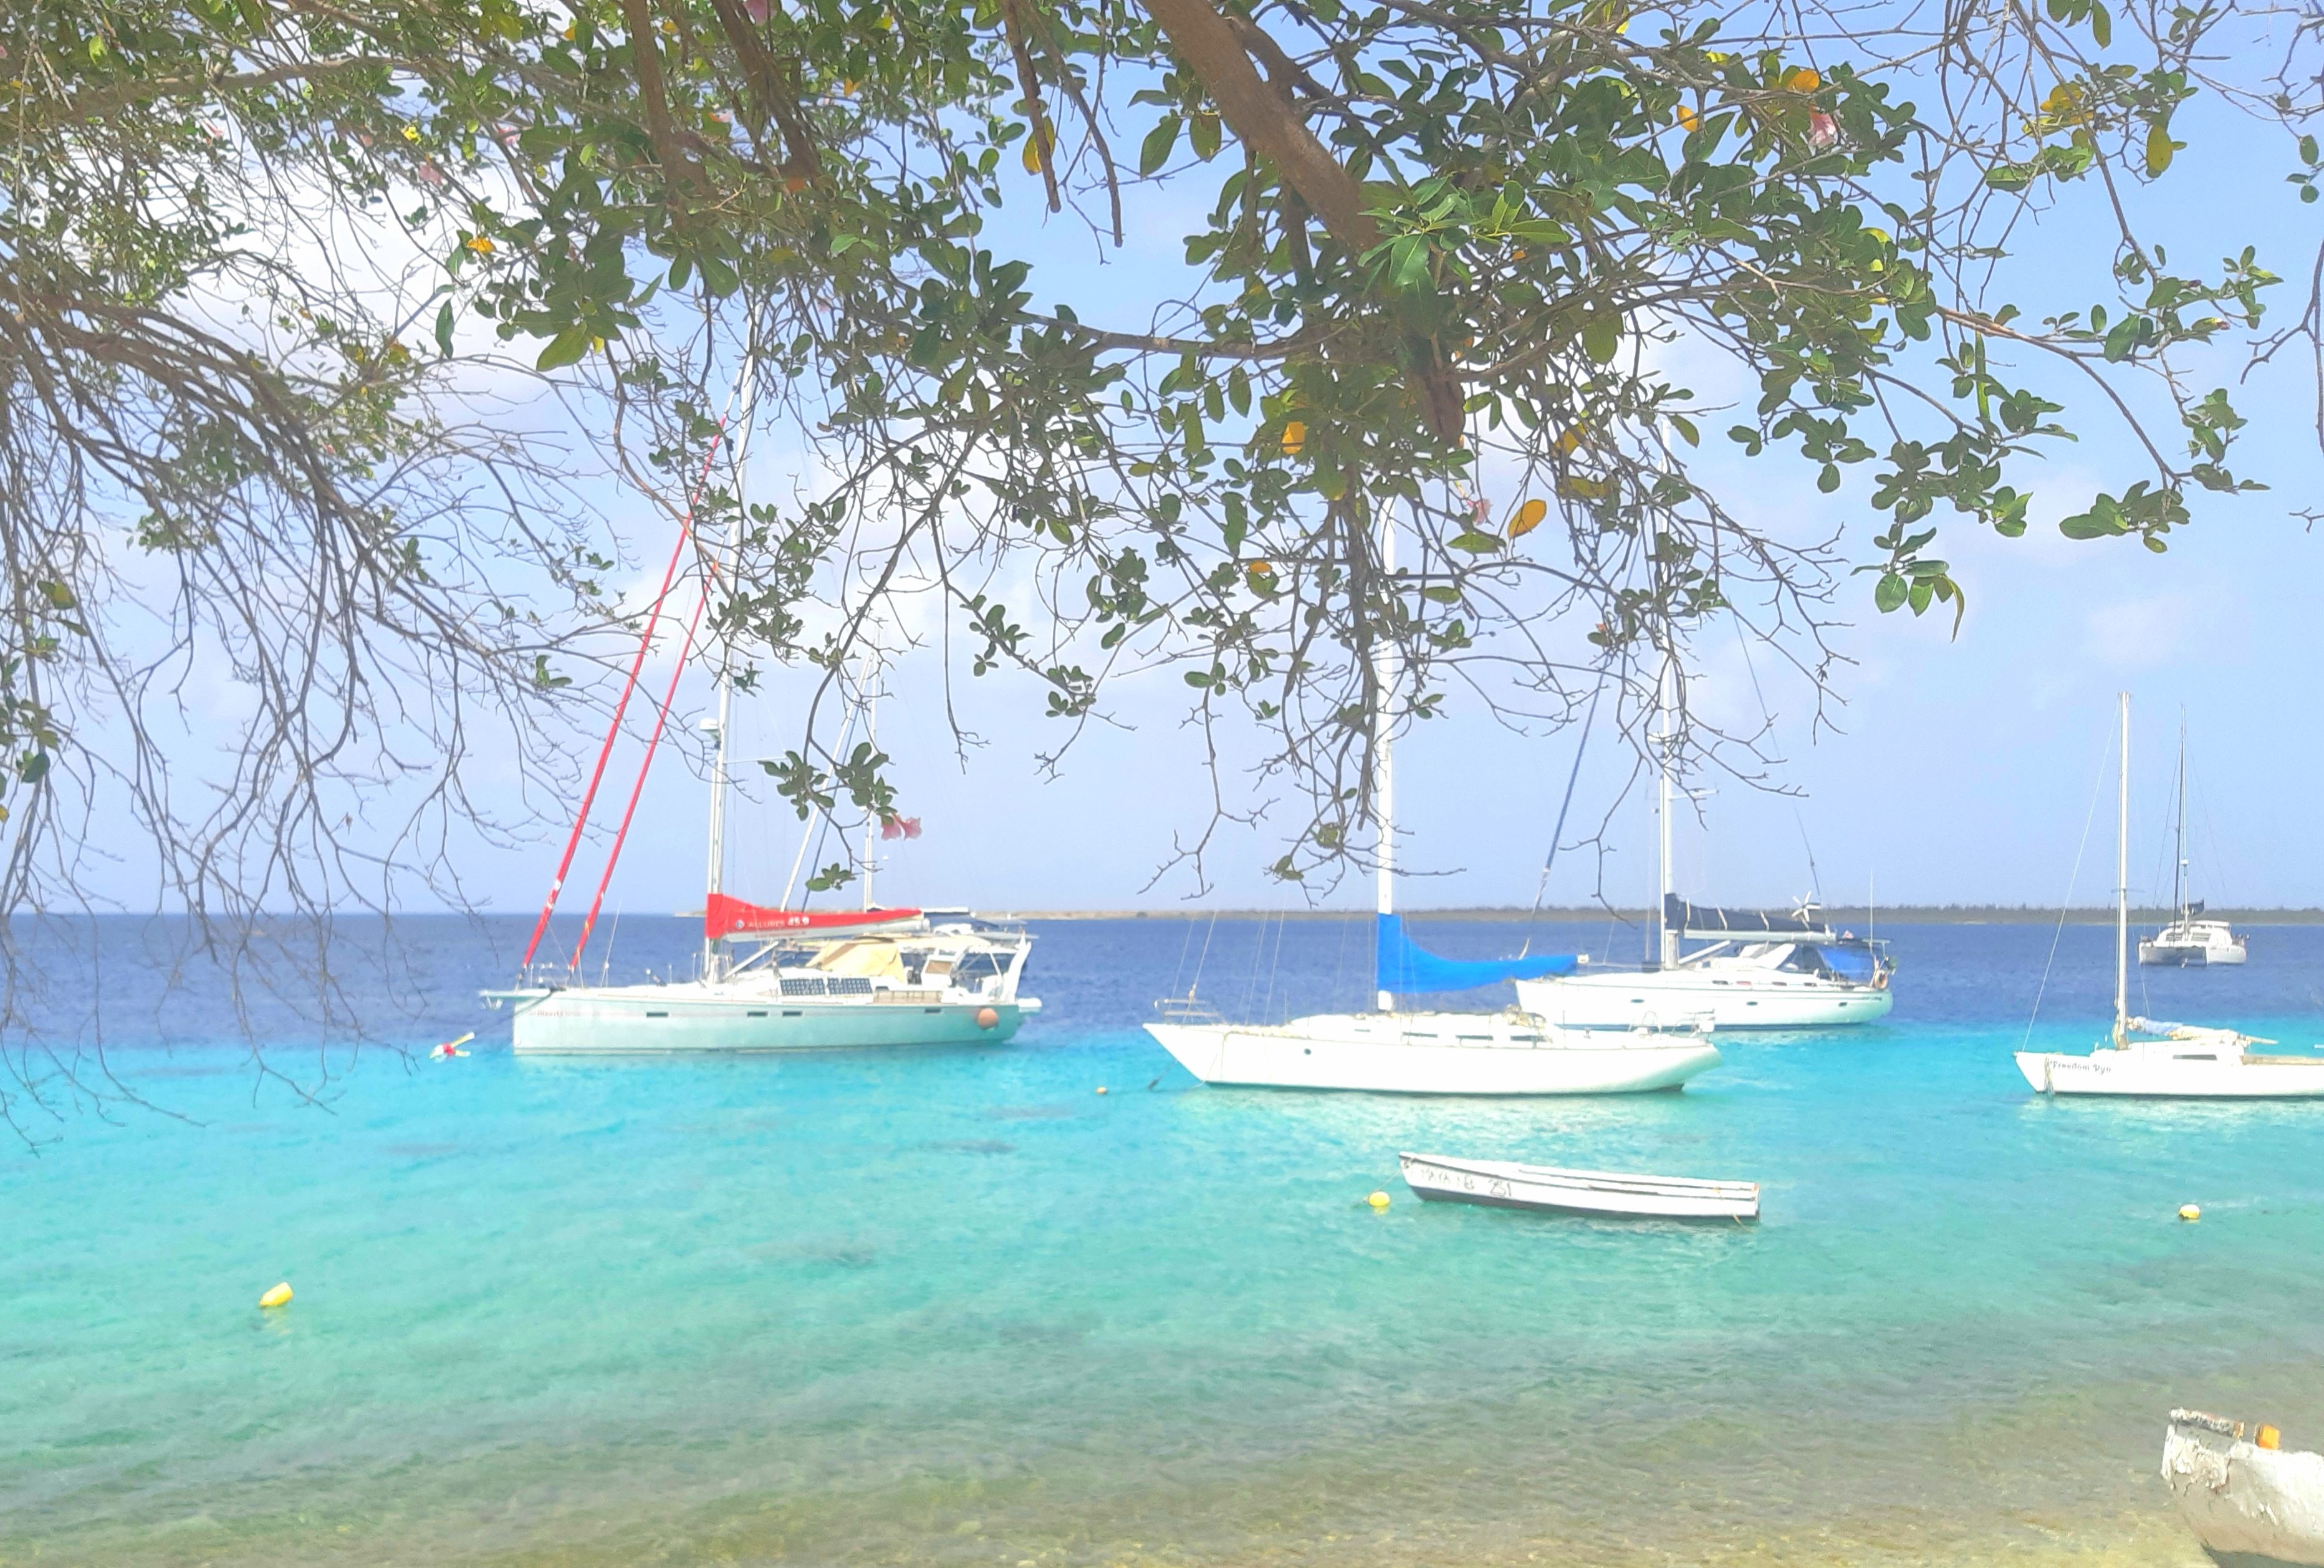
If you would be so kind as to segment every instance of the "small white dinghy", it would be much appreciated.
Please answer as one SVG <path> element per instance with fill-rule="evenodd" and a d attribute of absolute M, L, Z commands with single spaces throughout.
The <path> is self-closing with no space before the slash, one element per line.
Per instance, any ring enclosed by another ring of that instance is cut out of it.
<path fill-rule="evenodd" d="M 1513 1162 L 1406 1153 L 1399 1155 L 1403 1176 L 1408 1186 L 1422 1199 L 1536 1210 L 1625 1217 L 1756 1220 L 1759 1213 L 1759 1188 L 1756 1183 L 1663 1176 L 1543 1167 Z"/>
<path fill-rule="evenodd" d="M 2190 1410 L 2173 1409 L 2166 1433 L 2161 1472 L 2178 1501 L 2183 1517 L 2214 1561 L 2229 1568 L 2270 1568 L 2281 1564 L 2324 1568 L 2324 1454 L 2280 1451 L 2274 1428 L 2261 1425 L 2247 1442 L 2245 1424 Z"/>

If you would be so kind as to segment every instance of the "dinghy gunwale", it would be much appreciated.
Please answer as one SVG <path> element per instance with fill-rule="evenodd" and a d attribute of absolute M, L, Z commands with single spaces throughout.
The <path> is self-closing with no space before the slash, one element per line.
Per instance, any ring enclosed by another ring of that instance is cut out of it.
<path fill-rule="evenodd" d="M 1622 1219 L 1757 1221 L 1760 1209 L 1760 1184 L 1746 1181 L 1582 1170 L 1508 1161 L 1406 1152 L 1399 1154 L 1400 1171 L 1408 1187 L 1424 1200 Z M 1413 1179 L 1415 1167 L 1484 1180 L 1487 1187 L 1439 1185 Z M 1670 1206 L 1647 1207 L 1640 1200 L 1665 1199 Z M 1519 1196 L 1517 1186 L 1534 1189 L 1536 1196 Z M 1509 1190 L 1496 1194 L 1494 1184 Z M 1591 1203 L 1593 1194 L 1606 1201 Z"/>

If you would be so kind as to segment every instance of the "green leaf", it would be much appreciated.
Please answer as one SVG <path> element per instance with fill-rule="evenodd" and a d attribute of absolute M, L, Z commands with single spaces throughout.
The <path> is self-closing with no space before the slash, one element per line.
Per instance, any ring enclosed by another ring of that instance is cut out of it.
<path fill-rule="evenodd" d="M 1493 535 L 1472 530 L 1460 534 L 1449 541 L 1450 548 L 1473 554 L 1497 553 L 1504 548 L 1502 540 Z"/>
<path fill-rule="evenodd" d="M 1182 126 L 1182 122 L 1178 115 L 1165 115 L 1142 141 L 1139 157 L 1139 171 L 1142 176 L 1152 176 L 1167 163 L 1174 150 Z"/>
<path fill-rule="evenodd" d="M 1877 610 L 1884 613 L 1893 612 L 1904 604 L 1910 591 L 1910 586 L 1905 578 L 1894 571 L 1883 573 L 1876 586 L 1875 602 Z"/>
<path fill-rule="evenodd" d="M 1206 162 L 1217 155 L 1222 144 L 1222 128 L 1220 116 L 1215 112 L 1198 112 L 1193 117 L 1189 129 L 1189 145 L 1198 157 Z"/>
<path fill-rule="evenodd" d="M 440 308 L 434 325 L 434 337 L 442 355 L 447 358 L 452 355 L 455 322 L 454 309 L 450 302 L 447 301 Z"/>
<path fill-rule="evenodd" d="M 2067 538 L 2081 540 L 2118 536 L 2130 530 L 2108 498 L 2101 497 L 2089 512 L 2066 518 L 2060 522 L 2061 532 Z"/>
<path fill-rule="evenodd" d="M 1600 365 L 1611 363 L 1618 349 L 1622 318 L 1617 314 L 1609 311 L 1592 316 L 1585 324 L 1582 336 L 1585 352 L 1592 362 Z"/>
<path fill-rule="evenodd" d="M 536 361 L 536 369 L 544 372 L 552 371 L 578 362 L 588 353 L 594 336 L 586 324 L 577 323 L 565 328 L 543 348 Z"/>

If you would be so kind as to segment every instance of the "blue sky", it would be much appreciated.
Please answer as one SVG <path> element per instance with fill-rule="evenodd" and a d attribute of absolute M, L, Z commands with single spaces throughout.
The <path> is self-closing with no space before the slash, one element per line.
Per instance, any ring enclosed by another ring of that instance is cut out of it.
<path fill-rule="evenodd" d="M 1970 609 L 1958 641 L 1949 617 L 1875 615 L 1868 577 L 1841 583 L 1837 729 L 1811 733 L 1802 687 L 1781 679 L 1775 659 L 1757 660 L 1757 685 L 1731 627 L 1704 627 L 1694 648 L 1692 698 L 1702 713 L 1775 720 L 1784 793 L 1728 782 L 1702 795 L 1678 836 L 1681 884 L 1692 897 L 1723 902 L 1778 902 L 1810 890 L 1810 847 L 1824 897 L 1884 902 L 2001 901 L 2052 908 L 2065 899 L 2096 787 L 2109 766 L 2114 692 L 2134 693 L 2134 886 L 2142 897 L 2169 886 L 2160 846 L 2176 728 L 2183 706 L 2194 749 L 2198 890 L 2222 901 L 2261 905 L 2324 905 L 2313 780 L 2324 772 L 2308 672 L 2314 663 L 2310 588 L 2322 543 L 2292 513 L 2316 500 L 2315 390 L 2304 358 L 2261 372 L 2241 392 L 2245 466 L 2274 487 L 2240 498 L 2199 497 L 2194 525 L 2157 557 L 2129 540 L 2071 543 L 2055 531 L 2056 518 L 2139 474 L 2124 440 L 2083 398 L 2076 410 L 2081 444 L 2062 448 L 2035 475 L 2038 521 L 2017 541 L 1950 523 L 1943 541 Z M 953 702 L 982 743 L 958 757 L 932 656 L 896 671 L 879 739 L 898 761 L 904 810 L 926 825 L 921 839 L 891 846 L 879 883 L 882 902 L 971 903 L 993 909 L 1179 906 L 1199 890 L 1184 871 L 1149 886 L 1176 842 L 1204 828 L 1210 792 L 1176 671 L 1120 684 L 1056 778 L 1032 759 L 1058 741 L 1030 681 L 1013 675 L 954 678 Z M 1459 697 L 1398 752 L 1406 906 L 1524 904 L 1531 899 L 1569 767 L 1574 734 L 1518 735 Z M 2281 180 L 2292 162 L 2274 134 L 2223 117 L 2190 120 L 2198 134 L 2151 202 L 2163 238 L 2207 265 L 2227 242 L 2261 245 L 2264 258 L 2293 280 L 2276 291 L 2275 317 L 2297 314 L 2317 241 L 2317 208 L 2301 208 Z M 1126 254 L 1101 258 L 1099 247 L 1070 217 L 1048 227 L 996 234 L 996 249 L 1025 242 L 1041 259 L 1036 298 L 1160 299 L 1178 281 L 1178 241 L 1208 202 L 1140 202 Z M 1608 821 L 1604 857 L 1568 852 L 1548 896 L 1553 903 L 1637 902 L 1651 890 L 1651 837 L 1644 792 L 1621 798 L 1629 766 L 1618 741 L 1593 736 L 1567 835 Z M 704 789 L 684 758 L 659 759 L 608 906 L 650 912 L 698 905 L 703 872 Z M 1800 467 L 1713 452 L 1703 469 L 1738 510 L 1796 540 L 1842 531 L 1841 550 L 1862 559 L 1877 524 L 1860 486 L 1820 496 Z M 2106 260 L 2095 191 L 2077 191 L 2024 241 L 2012 294 L 2037 316 L 2109 297 L 2100 290 Z M 471 896 L 503 911 L 537 909 L 562 831 L 515 846 L 473 845 L 460 855 Z M 1310 894 L 1273 883 L 1261 870 L 1281 852 L 1280 824 L 1222 832 L 1209 858 L 1213 905 L 1296 904 Z M 772 901 L 798 843 L 798 826 L 787 811 L 736 803 L 729 891 Z M 747 759 L 789 745 L 799 679 L 778 673 L 744 707 L 735 738 Z M 788 490 L 809 458 L 794 438 L 761 438 L 752 463 L 760 495 Z M 2110 834 L 2102 805 L 2074 901 L 2098 902 L 2110 881 Z M 630 558 L 658 571 L 669 524 L 643 519 L 630 540 Z M 634 742 L 620 756 L 597 815 L 610 822 L 635 765 Z M 586 907 L 604 841 L 584 849 L 566 907 Z M 1367 906 L 1368 876 L 1311 891 L 1326 905 Z M 1674 350 L 1708 400 L 1743 391 Z M 707 681 L 689 674 L 680 699 L 690 728 L 708 701 Z M 2242 359 L 2227 353 L 2198 371 L 2205 385 L 2234 379 Z M 1245 776 L 1225 779 L 1231 806 L 1264 800 Z M 509 779 L 481 779 L 487 805 L 513 799 Z M 1028 199 L 1007 225 L 1040 228 L 1038 205 Z"/>

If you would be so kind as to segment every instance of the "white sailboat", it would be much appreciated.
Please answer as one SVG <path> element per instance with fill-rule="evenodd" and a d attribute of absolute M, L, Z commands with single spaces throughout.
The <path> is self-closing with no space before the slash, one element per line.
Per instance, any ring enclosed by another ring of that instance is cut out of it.
<path fill-rule="evenodd" d="M 2057 1094 L 2170 1098 L 2284 1098 L 2324 1096 L 2324 1056 L 2256 1055 L 2249 1047 L 2274 1043 L 2227 1028 L 2157 1021 L 2132 1016 L 2127 1011 L 2128 928 L 2127 910 L 2129 700 L 2126 692 L 2119 697 L 2120 730 L 2118 779 L 2116 960 L 2114 1025 L 2108 1041 L 2086 1055 L 2023 1051 L 2014 1054 L 2022 1074 L 2036 1092 Z"/>
<path fill-rule="evenodd" d="M 1382 696 L 1373 719 L 1375 815 L 1378 821 L 1376 945 L 1377 1011 L 1305 1016 L 1276 1025 L 1227 1023 L 1204 1015 L 1191 995 L 1160 1004 L 1166 1019 L 1145 1027 L 1181 1065 L 1206 1084 L 1428 1094 L 1554 1095 L 1629 1093 L 1674 1088 L 1722 1059 L 1702 1033 L 1638 1029 L 1624 1034 L 1563 1029 L 1513 1008 L 1500 1012 L 1398 1011 L 1397 995 L 1455 991 L 1572 969 L 1576 960 L 1564 955 L 1478 962 L 1446 960 L 1411 943 L 1395 909 L 1391 693 L 1398 673 L 1392 657 L 1376 652 L 1375 684 Z M 1393 575 L 1393 529 L 1383 529 L 1382 568 Z"/>
<path fill-rule="evenodd" d="M 1662 675 L 1656 811 L 1660 913 L 1656 962 L 1637 969 L 1592 965 L 1564 975 L 1518 982 L 1519 1007 L 1551 1025 L 1587 1028 L 1651 1027 L 1702 1019 L 1719 1029 L 1821 1028 L 1871 1022 L 1892 1010 L 1892 966 L 1879 944 L 1830 928 L 1811 899 L 1790 915 L 1701 907 L 1683 900 L 1674 890 L 1672 851 L 1674 673 L 1666 657 Z M 1689 940 L 1708 944 L 1689 950 Z"/>
<path fill-rule="evenodd" d="M 2140 964 L 2192 967 L 2243 964 L 2247 959 L 2246 938 L 2234 933 L 2229 921 L 2201 918 L 2205 908 L 2203 900 L 2190 900 L 2186 835 L 2187 773 L 2185 725 L 2182 718 L 2180 739 L 2173 863 L 2173 919 L 2153 936 L 2142 939 L 2137 946 Z"/>
<path fill-rule="evenodd" d="M 707 1051 L 760 1052 L 1006 1042 L 1041 1003 L 1019 992 L 1033 938 L 1021 926 L 982 918 L 964 909 L 875 909 L 871 886 L 872 823 L 867 823 L 862 909 L 811 910 L 756 906 L 724 893 L 733 681 L 721 669 L 710 786 L 705 933 L 697 975 L 684 980 L 618 985 L 587 985 L 578 971 L 589 923 L 563 973 L 545 982 L 484 992 L 487 1003 L 512 1010 L 512 1049 L 521 1054 L 596 1055 Z M 533 936 L 536 947 L 546 929 L 565 875 L 561 867 Z M 666 696 L 653 733 L 658 741 L 670 699 Z"/>

